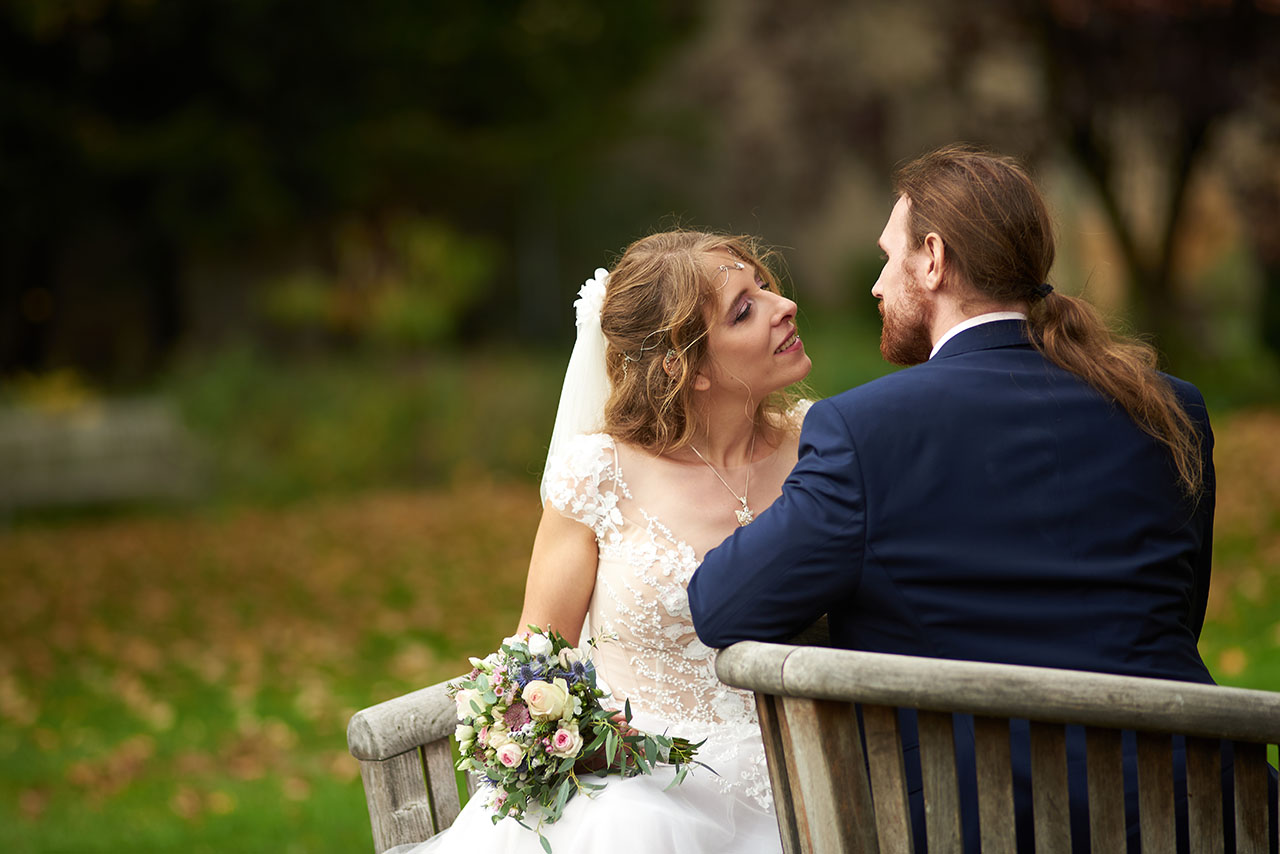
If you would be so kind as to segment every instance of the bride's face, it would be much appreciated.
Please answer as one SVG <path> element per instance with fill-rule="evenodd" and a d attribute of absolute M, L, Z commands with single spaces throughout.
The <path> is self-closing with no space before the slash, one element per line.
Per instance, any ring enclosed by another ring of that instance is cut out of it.
<path fill-rule="evenodd" d="M 761 401 L 767 394 L 804 379 L 811 369 L 811 362 L 799 337 L 795 321 L 796 303 L 772 290 L 753 266 L 723 250 L 706 256 L 715 282 L 721 283 L 712 300 L 704 308 L 708 329 L 708 362 L 703 372 L 712 387 L 736 394 L 745 392 L 753 401 Z"/>

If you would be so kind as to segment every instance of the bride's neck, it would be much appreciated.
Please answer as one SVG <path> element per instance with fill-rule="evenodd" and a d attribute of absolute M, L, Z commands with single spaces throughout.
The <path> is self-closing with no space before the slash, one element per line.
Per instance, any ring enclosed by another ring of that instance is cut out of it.
<path fill-rule="evenodd" d="M 693 444 L 705 460 L 716 466 L 723 468 L 738 467 L 753 462 L 753 456 L 758 456 L 761 450 L 768 450 L 766 438 L 759 434 L 759 427 L 754 420 L 754 408 L 746 410 L 740 405 L 729 407 L 721 407 L 705 413 L 706 419 L 694 439 Z"/>

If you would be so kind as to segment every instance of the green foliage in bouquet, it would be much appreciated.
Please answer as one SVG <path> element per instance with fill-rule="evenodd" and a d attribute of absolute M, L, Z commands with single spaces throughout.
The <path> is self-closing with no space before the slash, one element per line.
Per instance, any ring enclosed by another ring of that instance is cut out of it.
<path fill-rule="evenodd" d="M 598 679 L 591 655 L 600 640 L 592 637 L 583 648 L 574 647 L 559 634 L 531 626 L 529 634 L 505 639 L 499 650 L 482 659 L 472 658 L 473 671 L 452 684 L 459 722 L 455 733 L 461 756 L 456 767 L 474 774 L 480 787 L 477 794 L 492 811 L 494 823 L 508 816 L 538 833 L 545 851 L 552 850 L 539 828 L 559 820 L 568 801 L 580 793 L 590 796 L 605 786 L 589 780 L 615 774 L 625 777 L 652 773 L 657 765 L 675 765 L 672 787 L 684 780 L 701 743 L 691 744 L 687 739 L 632 730 L 629 699 L 621 712 L 601 704 L 610 694 Z M 536 816 L 536 826 L 525 823 Z"/>

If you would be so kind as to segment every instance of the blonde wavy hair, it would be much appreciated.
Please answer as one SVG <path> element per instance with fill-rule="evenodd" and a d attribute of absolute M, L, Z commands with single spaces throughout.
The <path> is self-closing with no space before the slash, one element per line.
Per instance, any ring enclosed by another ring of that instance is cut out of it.
<path fill-rule="evenodd" d="M 708 367 L 707 324 L 703 308 L 716 299 L 724 276 L 707 263 L 707 254 L 725 250 L 755 269 L 771 291 L 780 293 L 777 277 L 768 264 L 778 256 L 750 236 L 676 230 L 651 235 L 631 243 L 611 271 L 601 314 L 601 326 L 607 342 L 606 369 L 612 390 L 605 407 L 605 430 L 615 438 L 659 454 L 689 446 L 703 425 L 696 412 L 695 378 Z M 776 442 L 788 426 L 787 415 L 797 396 L 785 389 L 773 393 L 757 403 L 752 417 L 770 440 Z"/>

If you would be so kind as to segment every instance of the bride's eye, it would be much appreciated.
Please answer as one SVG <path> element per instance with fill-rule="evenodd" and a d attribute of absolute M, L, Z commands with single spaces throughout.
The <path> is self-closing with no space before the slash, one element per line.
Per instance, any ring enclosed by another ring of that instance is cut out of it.
<path fill-rule="evenodd" d="M 752 302 L 749 300 L 745 300 L 735 317 L 733 322 L 736 324 L 742 322 L 749 316 L 752 306 Z"/>

